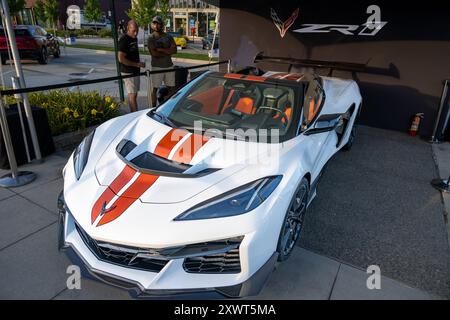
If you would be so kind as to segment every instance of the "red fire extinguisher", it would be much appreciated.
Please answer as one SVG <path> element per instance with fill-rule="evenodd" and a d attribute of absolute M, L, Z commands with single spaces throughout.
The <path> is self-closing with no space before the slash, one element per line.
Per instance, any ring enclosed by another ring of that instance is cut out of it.
<path fill-rule="evenodd" d="M 409 135 L 412 136 L 416 136 L 419 129 L 420 123 L 424 116 L 424 113 L 418 113 L 414 115 L 412 119 L 410 128 L 408 132 Z"/>

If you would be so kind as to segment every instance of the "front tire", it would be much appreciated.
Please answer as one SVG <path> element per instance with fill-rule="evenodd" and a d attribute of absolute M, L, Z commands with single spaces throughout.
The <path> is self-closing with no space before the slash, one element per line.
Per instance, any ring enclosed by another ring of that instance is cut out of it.
<path fill-rule="evenodd" d="M 44 47 L 42 47 L 39 58 L 38 59 L 39 64 L 46 65 L 48 62 L 48 53 L 46 48 Z"/>
<path fill-rule="evenodd" d="M 299 239 L 304 223 L 304 217 L 306 213 L 309 195 L 309 181 L 304 177 L 299 184 L 289 205 L 289 208 L 287 212 L 281 229 L 277 246 L 277 251 L 279 254 L 278 261 L 284 261 L 289 257 L 293 250 L 298 239 Z"/>
<path fill-rule="evenodd" d="M 356 125 L 354 124 L 352 128 L 347 142 L 343 147 L 344 150 L 347 151 L 351 150 L 352 147 L 355 139 L 356 133 Z"/>
<path fill-rule="evenodd" d="M 59 45 L 53 54 L 54 58 L 59 58 L 61 54 L 61 51 Z"/>

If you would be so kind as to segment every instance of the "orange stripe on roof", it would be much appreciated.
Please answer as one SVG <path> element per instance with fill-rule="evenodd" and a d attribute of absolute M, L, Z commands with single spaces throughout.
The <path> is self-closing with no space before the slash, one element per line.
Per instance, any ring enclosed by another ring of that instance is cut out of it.
<path fill-rule="evenodd" d="M 251 75 L 247 76 L 243 79 L 247 80 L 259 82 L 262 82 L 266 80 L 268 78 L 264 77 Z"/>
<path fill-rule="evenodd" d="M 224 75 L 225 78 L 240 79 L 245 75 L 232 73 L 228 73 Z"/>

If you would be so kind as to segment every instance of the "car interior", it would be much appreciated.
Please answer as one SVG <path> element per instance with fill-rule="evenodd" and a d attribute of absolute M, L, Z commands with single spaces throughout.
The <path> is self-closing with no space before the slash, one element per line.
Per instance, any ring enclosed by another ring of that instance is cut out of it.
<path fill-rule="evenodd" d="M 207 77 L 195 87 L 175 108 L 170 117 L 180 123 L 185 123 L 188 118 L 194 117 L 203 120 L 206 128 L 209 124 L 214 128 L 225 129 L 229 128 L 254 129 L 279 129 L 281 135 L 288 129 L 292 121 L 293 111 L 296 105 L 296 95 L 293 87 L 266 83 L 211 77 Z"/>

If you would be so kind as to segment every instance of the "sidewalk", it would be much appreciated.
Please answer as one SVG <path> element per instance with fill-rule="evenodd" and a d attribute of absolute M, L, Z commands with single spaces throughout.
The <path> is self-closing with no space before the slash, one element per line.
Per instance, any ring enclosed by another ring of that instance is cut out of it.
<path fill-rule="evenodd" d="M 70 153 L 59 153 L 46 158 L 44 163 L 23 166 L 20 170 L 31 170 L 38 174 L 37 180 L 26 186 L 9 190 L 0 188 L 0 274 L 0 299 L 130 299 L 126 291 L 87 279 L 82 279 L 81 290 L 67 290 L 66 285 L 67 276 L 66 269 L 70 263 L 64 254 L 57 252 L 57 218 L 56 198 L 63 185 L 61 171 Z M 251 299 L 400 299 L 438 299 L 440 298 L 385 277 L 381 277 L 381 290 L 368 290 L 365 284 L 369 275 L 364 271 L 343 263 L 297 247 L 288 261 L 278 265 L 260 295 Z M 4 170 L 0 170 L 0 176 L 8 172 Z"/>

